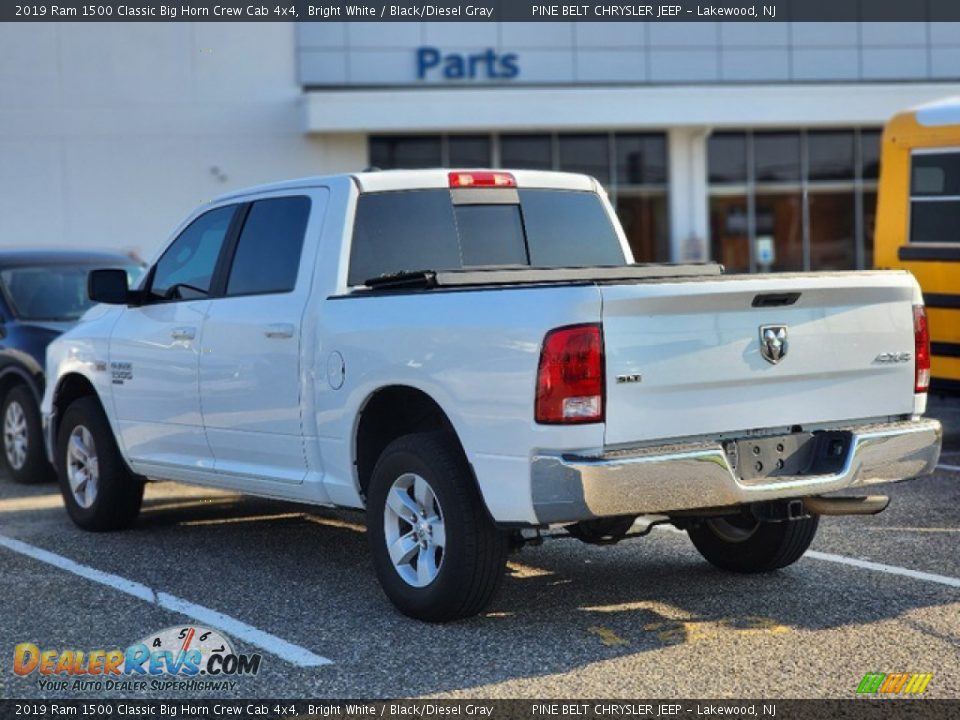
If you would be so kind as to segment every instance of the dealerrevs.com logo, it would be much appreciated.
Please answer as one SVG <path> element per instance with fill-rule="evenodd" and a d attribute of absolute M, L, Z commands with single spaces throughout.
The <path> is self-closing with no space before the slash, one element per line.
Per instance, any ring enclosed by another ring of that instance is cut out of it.
<path fill-rule="evenodd" d="M 237 684 L 235 677 L 258 675 L 261 663 L 261 654 L 236 654 L 230 640 L 218 631 L 196 626 L 168 628 L 148 636 L 124 649 L 46 649 L 32 643 L 20 643 L 14 647 L 13 670 L 16 675 L 24 677 L 36 675 L 40 689 L 59 691 L 120 691 L 125 692 L 151 690 L 234 690 Z"/>

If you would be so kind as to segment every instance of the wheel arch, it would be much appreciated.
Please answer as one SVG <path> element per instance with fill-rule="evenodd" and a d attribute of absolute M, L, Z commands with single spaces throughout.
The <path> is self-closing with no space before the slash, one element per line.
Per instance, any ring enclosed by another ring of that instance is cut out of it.
<path fill-rule="evenodd" d="M 14 387 L 18 385 L 26 385 L 31 392 L 38 408 L 40 407 L 43 391 L 42 377 L 38 379 L 31 374 L 27 369 L 17 365 L 9 365 L 0 370 L 0 399 L 5 398 L 8 392 Z"/>
<path fill-rule="evenodd" d="M 106 409 L 93 382 L 86 376 L 78 372 L 68 372 L 58 379 L 51 396 L 53 414 L 51 418 L 52 425 L 51 430 L 51 437 L 56 438 L 59 432 L 59 425 L 66 410 L 75 401 L 83 397 L 93 396 L 105 411 Z"/>
<path fill-rule="evenodd" d="M 474 483 L 478 482 L 456 429 L 448 415 L 433 397 L 423 390 L 409 385 L 395 384 L 379 388 L 368 395 L 360 408 L 355 426 L 352 445 L 358 491 L 365 502 L 370 480 L 377 461 L 385 448 L 395 439 L 411 433 L 440 431 L 449 433 L 456 441 L 457 449 L 469 466 Z"/>

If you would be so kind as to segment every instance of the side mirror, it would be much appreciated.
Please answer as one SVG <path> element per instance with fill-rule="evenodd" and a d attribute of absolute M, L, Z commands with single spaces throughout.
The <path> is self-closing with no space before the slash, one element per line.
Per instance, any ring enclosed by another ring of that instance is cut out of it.
<path fill-rule="evenodd" d="M 114 268 L 110 269 L 100 269 L 92 270 L 88 276 L 88 296 L 94 303 L 119 304 L 128 304 L 130 300 L 130 292 L 128 286 L 128 279 L 126 271 L 122 269 Z"/>

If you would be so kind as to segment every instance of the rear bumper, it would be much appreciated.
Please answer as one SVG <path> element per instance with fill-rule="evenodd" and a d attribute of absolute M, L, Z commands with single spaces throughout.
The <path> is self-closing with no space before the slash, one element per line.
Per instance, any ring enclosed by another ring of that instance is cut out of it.
<path fill-rule="evenodd" d="M 571 522 L 607 516 L 633 514 L 657 514 L 808 496 L 918 477 L 932 472 L 939 459 L 942 429 L 938 420 L 919 419 L 901 422 L 844 428 L 851 433 L 850 447 L 842 469 L 835 474 L 770 478 L 746 482 L 732 469 L 722 445 L 713 441 L 647 448 L 633 452 L 621 452 L 596 458 L 542 455 L 534 457 L 531 477 L 534 510 L 540 523 Z"/>

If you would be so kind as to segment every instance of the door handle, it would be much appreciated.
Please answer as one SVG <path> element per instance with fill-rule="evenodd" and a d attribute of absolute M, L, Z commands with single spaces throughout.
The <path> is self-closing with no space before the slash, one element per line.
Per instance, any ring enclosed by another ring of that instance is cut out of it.
<path fill-rule="evenodd" d="M 175 340 L 192 340 L 195 339 L 196 329 L 192 327 L 178 327 L 171 330 L 171 338 Z"/>
<path fill-rule="evenodd" d="M 274 323 L 266 326 L 264 333 L 268 338 L 280 339 L 293 337 L 295 330 L 294 325 L 289 323 Z"/>

